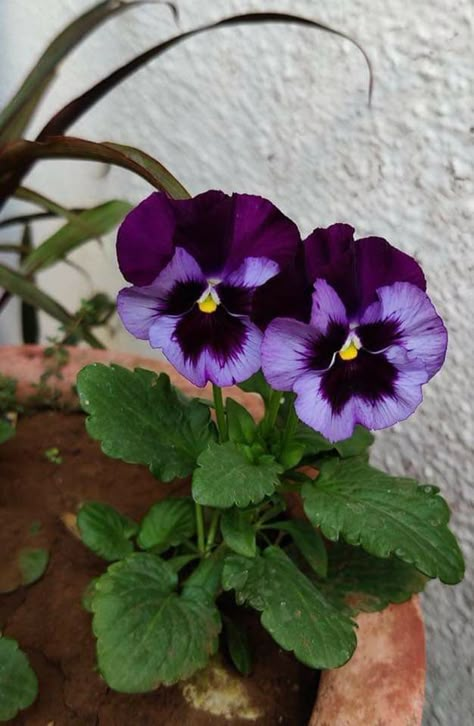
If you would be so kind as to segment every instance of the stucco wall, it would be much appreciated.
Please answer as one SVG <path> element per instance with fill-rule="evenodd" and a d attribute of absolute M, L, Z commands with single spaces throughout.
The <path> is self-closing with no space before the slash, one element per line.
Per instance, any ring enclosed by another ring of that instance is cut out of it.
<path fill-rule="evenodd" d="M 374 459 L 393 473 L 405 473 L 440 485 L 453 509 L 453 524 L 467 555 L 472 551 L 472 458 L 473 418 L 472 247 L 468 228 L 472 199 L 472 87 L 472 6 L 468 0 L 333 0 L 329 3 L 306 0 L 242 1 L 180 0 L 182 28 L 245 9 L 282 9 L 318 18 L 356 37 L 370 53 L 377 79 L 371 111 L 366 105 L 367 71 L 360 54 L 347 42 L 312 30 L 277 27 L 233 29 L 194 39 L 160 59 L 128 81 L 73 128 L 74 135 L 134 144 L 161 159 L 193 193 L 212 187 L 257 193 L 270 197 L 307 232 L 335 221 L 350 221 L 360 235 L 379 234 L 418 257 L 426 271 L 433 300 L 445 319 L 451 336 L 446 367 L 426 390 L 425 403 L 411 419 L 378 436 Z M 429 672 L 426 717 L 428 726 L 465 726 L 473 716 L 472 675 L 473 631 L 468 619 L 473 605 L 472 579 L 453 589 L 432 584 L 424 598 L 428 635 Z M 165 8 L 145 6 L 108 23 L 69 59 L 45 104 L 53 110 L 116 65 L 174 31 L 174 23 Z M 89 0 L 2 0 L 0 4 L 0 102 L 4 102 L 50 37 L 74 15 L 89 5 Z M 27 183 L 68 204 L 89 204 L 120 195 L 136 202 L 149 191 L 145 183 L 122 171 L 81 163 L 48 162 L 35 169 Z M 41 283 L 72 309 L 97 286 L 114 294 L 122 282 L 115 268 L 112 238 L 101 248 L 93 243 L 74 256 L 92 274 L 92 284 L 64 265 L 42 274 Z M 14 342 L 18 335 L 14 306 L 0 323 L 2 341 Z M 147 351 L 118 327 L 111 344 L 122 349 Z M 38 130 L 49 115 L 43 107 L 34 125 Z M 56 325 L 44 320 L 44 333 L 53 332 Z"/>

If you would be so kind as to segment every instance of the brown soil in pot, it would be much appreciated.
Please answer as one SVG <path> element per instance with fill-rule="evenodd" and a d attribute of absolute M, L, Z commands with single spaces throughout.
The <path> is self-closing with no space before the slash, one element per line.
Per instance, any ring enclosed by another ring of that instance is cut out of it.
<path fill-rule="evenodd" d="M 10 561 L 17 545 L 48 546 L 51 554 L 47 572 L 39 582 L 27 588 L 21 587 L 6 595 L 0 595 L 0 630 L 17 640 L 27 653 L 39 679 L 40 693 L 36 703 L 10 723 L 32 726 L 143 726 L 151 725 L 182 726 L 242 726 L 256 723 L 260 726 L 302 726 L 308 722 L 316 695 L 317 674 L 296 661 L 292 655 L 279 649 L 258 623 L 258 617 L 250 613 L 244 615 L 254 653 L 254 672 L 250 678 L 236 678 L 235 671 L 224 662 L 214 670 L 213 681 L 232 678 L 234 690 L 241 690 L 243 700 L 237 717 L 224 718 L 189 706 L 188 699 L 202 696 L 199 676 L 185 691 L 187 700 L 181 687 L 161 688 L 151 694 L 130 696 L 111 692 L 95 670 L 95 645 L 91 630 L 91 617 L 81 606 L 81 595 L 90 579 L 104 571 L 104 563 L 87 550 L 68 530 L 61 518 L 66 513 L 75 512 L 81 503 L 88 500 L 108 502 L 127 515 L 139 520 L 155 500 L 169 491 L 181 493 L 184 485 L 160 485 L 144 468 L 109 459 L 87 435 L 82 415 L 44 412 L 20 420 L 16 436 L 0 448 L 0 574 L 14 583 L 15 572 L 7 572 L 4 563 Z M 61 465 L 48 461 L 43 452 L 57 446 L 62 458 Z M 36 535 L 30 532 L 32 523 L 40 521 L 41 529 Z M 242 718 L 244 713 L 254 719 Z"/>

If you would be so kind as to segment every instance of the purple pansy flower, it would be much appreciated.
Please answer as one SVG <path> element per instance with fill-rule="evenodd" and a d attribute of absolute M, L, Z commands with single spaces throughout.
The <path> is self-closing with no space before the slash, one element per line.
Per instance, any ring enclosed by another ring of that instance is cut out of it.
<path fill-rule="evenodd" d="M 354 241 L 352 226 L 337 224 L 327 229 L 316 229 L 305 242 L 306 268 L 314 283 L 313 302 L 309 324 L 288 318 L 275 319 L 267 328 L 262 347 L 262 362 L 264 374 L 271 385 L 278 390 L 293 390 L 297 395 L 295 406 L 300 419 L 332 441 L 342 440 L 350 436 L 358 423 L 372 429 L 384 428 L 408 417 L 422 401 L 421 387 L 441 368 L 446 353 L 447 333 L 442 321 L 425 292 L 425 280 L 421 269 L 414 259 L 392 247 L 386 240 L 373 237 Z"/>
<path fill-rule="evenodd" d="M 268 200 L 255 196 L 234 194 L 230 196 L 218 191 L 209 191 L 188 200 L 173 200 L 161 193 L 154 193 L 128 214 L 119 231 L 117 249 L 119 264 L 124 277 L 134 285 L 119 291 L 118 312 L 127 330 L 137 338 L 149 340 L 152 347 L 160 348 L 176 369 L 197 386 L 203 386 L 209 381 L 222 387 L 245 380 L 260 368 L 262 332 L 254 320 L 254 292 L 291 262 L 301 241 L 297 227 Z"/>

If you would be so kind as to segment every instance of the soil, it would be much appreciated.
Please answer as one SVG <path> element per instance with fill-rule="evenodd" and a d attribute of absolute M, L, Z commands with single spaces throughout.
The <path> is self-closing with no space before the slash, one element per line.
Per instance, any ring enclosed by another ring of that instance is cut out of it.
<path fill-rule="evenodd" d="M 0 596 L 0 631 L 16 639 L 28 655 L 39 680 L 39 696 L 35 703 L 10 723 L 28 726 L 223 726 L 247 726 L 255 723 L 261 726 L 302 726 L 308 723 L 316 695 L 318 674 L 297 662 L 292 655 L 280 649 L 260 626 L 257 615 L 249 611 L 243 612 L 254 656 L 253 674 L 248 678 L 239 677 L 223 655 L 221 662 L 225 672 L 244 693 L 257 719 L 251 720 L 240 717 L 222 718 L 191 706 L 179 685 L 142 695 L 126 695 L 111 691 L 95 670 L 95 645 L 91 630 L 91 616 L 81 607 L 81 596 L 90 579 L 104 572 L 104 563 L 87 550 L 68 528 L 79 505 L 88 500 L 107 502 L 132 518 L 140 519 L 156 499 L 169 493 L 182 494 L 187 483 L 160 485 L 145 468 L 110 459 L 101 453 L 99 445 L 86 435 L 83 415 L 49 411 L 22 418 L 19 422 L 16 436 L 0 448 L 0 590 L 13 590 Z M 15 579 L 18 575 L 10 565 L 15 552 L 21 546 L 47 546 L 50 551 L 50 561 L 45 575 L 36 583 L 27 587 L 19 586 Z M 58 447 L 62 463 L 53 463 L 46 458 L 45 450 Z"/>

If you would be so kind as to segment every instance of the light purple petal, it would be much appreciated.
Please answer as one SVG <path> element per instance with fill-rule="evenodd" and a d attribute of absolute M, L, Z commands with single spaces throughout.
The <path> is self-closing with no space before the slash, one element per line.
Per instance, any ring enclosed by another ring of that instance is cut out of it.
<path fill-rule="evenodd" d="M 337 293 L 325 280 L 319 279 L 315 281 L 312 299 L 311 325 L 315 328 L 322 334 L 325 335 L 331 322 L 347 325 L 348 323 L 345 307 Z"/>
<path fill-rule="evenodd" d="M 248 257 L 237 269 L 229 274 L 224 278 L 224 282 L 229 285 L 240 287 L 256 288 L 262 285 L 274 276 L 278 274 L 279 270 L 279 265 L 272 260 L 264 258 Z"/>
<path fill-rule="evenodd" d="M 271 323 L 266 329 L 262 346 L 262 367 L 265 377 L 272 387 L 277 390 L 286 391 L 291 390 L 297 378 L 306 372 L 309 367 L 309 360 L 314 342 L 319 335 L 311 326 L 295 320 L 286 318 L 279 318 Z"/>
<path fill-rule="evenodd" d="M 392 285 L 382 287 L 377 290 L 379 301 L 372 304 L 366 311 L 361 320 L 361 324 L 388 320 L 396 323 L 398 330 L 398 342 L 411 356 L 420 359 L 426 367 L 430 378 L 438 371 L 444 362 L 447 346 L 447 331 L 429 298 L 424 292 L 410 283 L 398 282 Z"/>
<path fill-rule="evenodd" d="M 147 340 L 149 336 L 149 330 L 159 314 L 158 304 L 154 293 L 153 286 L 139 287 L 134 286 L 122 289 L 119 293 L 117 299 L 117 312 L 125 328 L 135 337 L 139 339 Z"/>
<path fill-rule="evenodd" d="M 303 422 L 320 433 L 329 440 L 333 442 L 343 440 L 351 436 L 357 422 L 354 399 L 350 399 L 341 411 L 335 414 L 329 401 L 324 395 L 321 385 L 322 376 L 316 372 L 308 372 L 298 378 L 294 385 L 293 389 L 297 396 L 295 404 L 296 413 Z"/>

